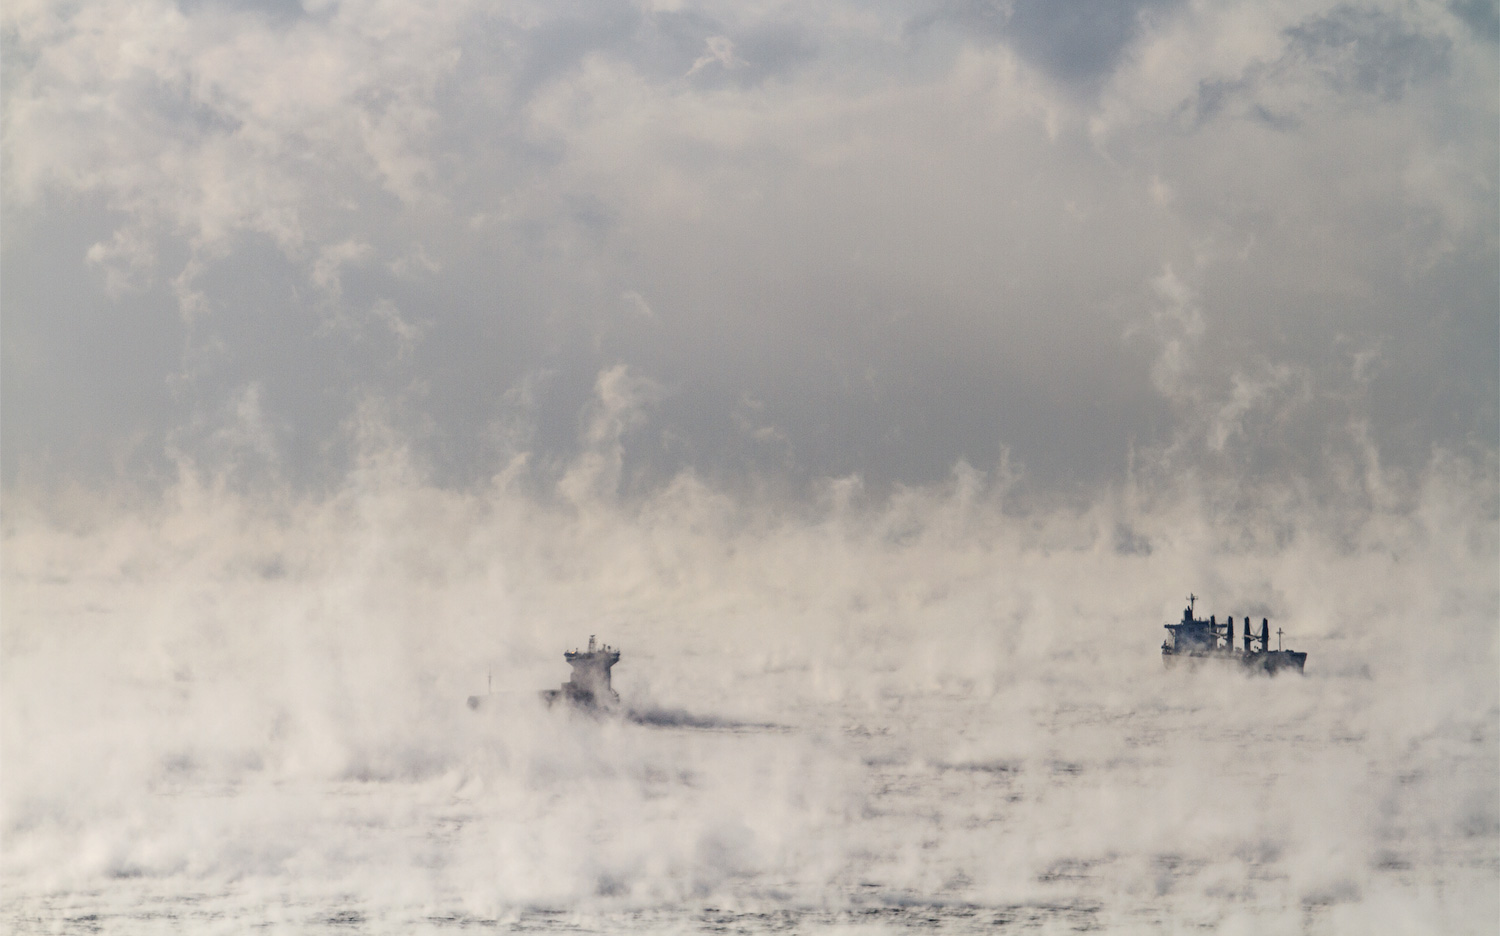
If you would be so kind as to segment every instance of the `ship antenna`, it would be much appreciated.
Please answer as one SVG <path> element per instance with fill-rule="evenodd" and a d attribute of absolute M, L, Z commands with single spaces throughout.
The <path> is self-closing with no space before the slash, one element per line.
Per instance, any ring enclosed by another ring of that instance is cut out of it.
<path fill-rule="evenodd" d="M 1278 652 L 1282 652 L 1282 640 L 1281 640 L 1283 632 L 1281 628 L 1278 627 L 1277 633 L 1278 639 Z"/>
<path fill-rule="evenodd" d="M 1189 608 L 1190 612 L 1193 609 L 1196 596 L 1190 592 L 1189 599 Z"/>

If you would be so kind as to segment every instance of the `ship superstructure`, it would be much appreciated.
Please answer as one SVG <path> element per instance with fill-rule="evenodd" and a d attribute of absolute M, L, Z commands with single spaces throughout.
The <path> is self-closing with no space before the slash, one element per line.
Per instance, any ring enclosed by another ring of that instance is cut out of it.
<path fill-rule="evenodd" d="M 566 651 L 563 656 L 573 669 L 570 679 L 557 690 L 545 690 L 540 694 L 549 707 L 560 700 L 587 709 L 611 709 L 618 705 L 620 698 L 611 685 L 611 669 L 620 659 L 620 651 L 607 645 L 596 645 L 595 635 L 590 635 L 587 651 Z"/>
<path fill-rule="evenodd" d="M 1247 616 L 1243 618 L 1242 647 L 1235 647 L 1235 620 L 1231 615 L 1221 625 L 1212 614 L 1207 620 L 1195 618 L 1194 611 L 1196 596 L 1190 594 L 1181 621 L 1163 626 L 1170 632 L 1162 645 L 1163 663 L 1170 667 L 1183 660 L 1194 662 L 1209 660 L 1236 662 L 1248 669 L 1273 673 L 1288 669 L 1302 673 L 1307 653 L 1282 649 L 1281 644 L 1282 631 L 1277 628 L 1278 645 L 1275 651 L 1269 648 L 1269 622 L 1267 618 L 1262 619 L 1258 635 L 1252 631 L 1251 619 Z"/>

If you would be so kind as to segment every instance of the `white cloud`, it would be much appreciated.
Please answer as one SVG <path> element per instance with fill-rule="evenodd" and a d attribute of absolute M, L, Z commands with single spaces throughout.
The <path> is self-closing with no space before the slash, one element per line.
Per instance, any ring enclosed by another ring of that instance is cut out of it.
<path fill-rule="evenodd" d="M 351 239 L 323 248 L 313 266 L 311 278 L 316 285 L 336 298 L 342 293 L 340 269 L 345 266 L 360 263 L 370 256 L 372 249 L 369 244 Z"/>
<path fill-rule="evenodd" d="M 1206 327 L 1204 316 L 1191 289 L 1168 264 L 1150 283 L 1160 302 L 1150 315 L 1160 349 L 1151 371 L 1153 382 L 1158 391 L 1170 398 L 1177 398 L 1188 392 L 1195 382 L 1190 379 L 1201 371 L 1202 364 L 1196 359 Z"/>
<path fill-rule="evenodd" d="M 746 63 L 735 55 L 733 42 L 725 36 L 711 36 L 705 41 L 706 49 L 705 53 L 697 59 L 687 73 L 690 77 L 711 64 L 717 64 L 725 69 L 743 68 Z"/>
<path fill-rule="evenodd" d="M 17 11 L 5 132 L 12 168 L 6 179 L 12 200 L 34 205 L 51 193 L 97 192 L 131 224 L 188 238 L 199 246 L 214 247 L 242 232 L 266 234 L 286 251 L 296 252 L 309 237 L 319 237 L 329 195 L 355 194 L 359 181 L 409 202 L 422 198 L 430 182 L 428 143 L 436 119 L 432 95 L 457 64 L 456 31 L 465 14 L 461 4 L 430 12 L 405 4 L 342 4 L 329 13 L 283 25 L 251 12 L 209 6 L 190 13 L 158 0 L 116 0 L 66 10 Z M 16 59 L 30 63 L 17 73 Z"/>
<path fill-rule="evenodd" d="M 109 242 L 99 242 L 90 247 L 86 255 L 89 262 L 104 267 L 106 276 L 106 292 L 113 298 L 118 299 L 128 291 L 140 289 L 149 284 L 156 268 L 157 260 L 155 245 L 144 230 L 123 228 L 115 231 Z"/>
<path fill-rule="evenodd" d="M 630 373 L 626 365 L 619 364 L 600 373 L 595 383 L 595 398 L 587 414 L 582 435 L 583 450 L 577 462 L 569 468 L 558 484 L 558 491 L 571 502 L 583 506 L 601 499 L 607 503 L 618 496 L 623 479 L 624 439 L 627 432 L 643 422 L 645 405 L 661 395 L 661 388 L 648 379 Z"/>

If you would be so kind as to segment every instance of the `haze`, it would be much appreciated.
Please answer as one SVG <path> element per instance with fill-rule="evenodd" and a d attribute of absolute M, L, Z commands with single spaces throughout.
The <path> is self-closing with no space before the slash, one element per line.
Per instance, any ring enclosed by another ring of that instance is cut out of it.
<path fill-rule="evenodd" d="M 15 0 L 3 8 L 3 213 L 0 218 L 0 925 L 13 931 L 448 932 L 468 925 L 573 932 L 958 930 L 1489 933 L 1500 911 L 1500 22 L 1494 2 L 1316 2 L 506 3 L 298 0 Z M 1267 617 L 1308 660 L 1305 677 L 1163 671 L 1158 645 L 1191 591 L 1205 614 Z M 614 681 L 634 721 L 543 710 L 535 695 L 567 678 L 560 653 L 595 635 L 623 651 Z"/>

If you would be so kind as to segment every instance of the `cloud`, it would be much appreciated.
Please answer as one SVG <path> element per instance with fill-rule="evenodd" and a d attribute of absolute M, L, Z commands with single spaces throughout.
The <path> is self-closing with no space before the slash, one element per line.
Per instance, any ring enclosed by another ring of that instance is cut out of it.
<path fill-rule="evenodd" d="M 380 397 L 408 415 L 414 442 L 456 482 L 476 483 L 496 471 L 493 426 L 513 423 L 505 394 L 540 373 L 530 437 L 543 461 L 576 455 L 575 417 L 611 366 L 671 388 L 624 447 L 629 470 L 664 484 L 683 471 L 785 475 L 794 486 L 855 472 L 877 485 L 936 481 L 960 462 L 990 467 L 1004 450 L 1035 482 L 1094 489 L 1120 480 L 1134 453 L 1170 449 L 1191 434 L 1205 470 L 1237 470 L 1224 458 L 1239 444 L 1272 474 L 1331 478 L 1312 420 L 1340 433 L 1359 424 L 1388 462 L 1414 468 L 1460 438 L 1494 448 L 1495 95 L 1492 47 L 1455 6 L 1119 3 L 1099 17 L 1067 4 L 942 5 L 923 13 L 836 5 L 815 10 L 448 5 L 438 14 L 401 3 L 308 6 L 116 2 L 75 9 L 19 6 L 6 10 L 7 295 L 7 351 L 36 392 L 7 392 L 5 476 L 55 457 L 96 475 L 114 462 L 55 428 L 91 422 L 149 452 L 258 384 L 267 414 L 298 439 L 322 439 L 364 399 Z M 1292 374 L 1302 417 L 1251 419 L 1244 394 L 1274 374 Z M 153 354 L 114 358 L 93 343 L 102 316 L 137 323 Z M 285 461 L 293 477 L 336 476 L 348 460 L 309 441 Z M 112 387 L 172 386 L 174 392 L 121 423 Z M 1361 382 L 1334 366 L 1349 346 L 1382 348 L 1382 367 Z M 76 398 L 58 391 L 83 353 L 104 360 Z M 1192 291 L 1190 301 L 1162 297 L 1164 269 Z M 740 400 L 764 407 L 744 431 Z M 316 365 L 292 341 L 314 336 Z M 1212 431 L 1210 413 L 1236 413 Z"/>
<path fill-rule="evenodd" d="M 725 36 L 711 36 L 706 41 L 707 50 L 704 55 L 700 56 L 686 74 L 692 76 L 707 66 L 715 64 L 727 70 L 744 67 L 745 63 L 734 54 L 734 43 Z"/>
<path fill-rule="evenodd" d="M 314 284 L 336 297 L 342 292 L 342 285 L 339 274 L 340 266 L 357 263 L 370 255 L 373 249 L 368 244 L 352 240 L 348 240 L 336 245 L 331 245 L 321 250 L 318 258 L 313 267 L 311 277 Z"/>
<path fill-rule="evenodd" d="M 595 386 L 595 400 L 588 410 L 582 435 L 583 449 L 576 464 L 571 466 L 558 484 L 559 491 L 569 500 L 578 503 L 601 497 L 608 499 L 620 492 L 624 459 L 624 440 L 626 433 L 644 422 L 644 406 L 661 391 L 653 382 L 630 373 L 622 363 L 599 373 Z"/>
<path fill-rule="evenodd" d="M 1152 312 L 1152 322 L 1156 329 L 1160 350 L 1152 371 L 1153 383 L 1160 392 L 1170 397 L 1182 393 L 1188 384 L 1190 372 L 1198 367 L 1194 359 L 1206 327 L 1202 311 L 1196 304 L 1191 290 L 1168 265 L 1152 282 L 1152 287 L 1161 299 L 1161 306 Z"/>
<path fill-rule="evenodd" d="M 1146 24 L 1155 19 L 1166 19 L 1177 5 L 1173 0 L 1150 0 L 1146 2 L 1098 4 L 1078 3 L 1049 3 L 1036 0 L 1019 0 L 1011 7 L 1005 29 L 1022 55 L 1034 61 L 1042 68 L 1066 81 L 1097 82 L 1110 74 Z"/>
<path fill-rule="evenodd" d="M 431 129 L 434 89 L 457 63 L 452 47 L 462 10 L 422 16 L 398 5 L 367 9 L 358 4 L 341 4 L 322 15 L 290 22 L 216 4 L 184 8 L 151 0 L 124 0 L 69 10 L 20 8 L 10 16 L 13 53 L 28 64 L 10 92 L 6 132 L 14 168 L 7 179 L 12 198 L 28 205 L 56 190 L 99 193 L 132 223 L 186 238 L 202 249 L 220 248 L 240 230 L 268 235 L 285 250 L 296 250 L 317 234 L 306 229 L 320 208 L 357 194 L 350 180 L 408 201 L 421 198 L 428 166 L 421 142 Z"/>
<path fill-rule="evenodd" d="M 105 289 L 110 298 L 118 300 L 125 292 L 141 288 L 149 283 L 157 264 L 155 246 L 143 230 L 117 229 L 108 243 L 98 242 L 89 248 L 86 256 L 89 263 L 104 267 L 106 276 Z"/>

